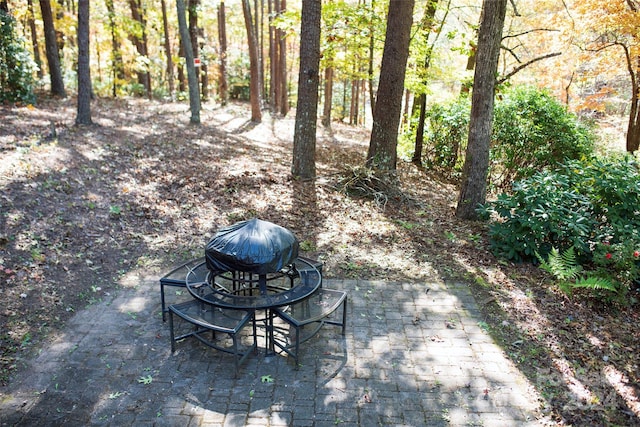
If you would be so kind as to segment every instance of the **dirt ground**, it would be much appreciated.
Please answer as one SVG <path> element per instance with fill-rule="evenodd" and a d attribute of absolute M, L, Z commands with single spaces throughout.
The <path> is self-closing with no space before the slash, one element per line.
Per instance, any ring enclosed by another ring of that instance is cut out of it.
<path fill-rule="evenodd" d="M 287 227 L 295 233 L 306 256 L 322 260 L 327 277 L 418 281 L 431 277 L 466 283 L 473 289 L 485 317 L 480 321 L 544 396 L 543 411 L 559 425 L 640 425 L 639 313 L 637 305 L 627 308 L 601 307 L 585 299 L 565 297 L 535 266 L 510 264 L 495 258 L 488 250 L 485 224 L 459 221 L 454 217 L 457 189 L 402 160 L 398 166 L 399 185 L 367 190 L 371 197 L 346 194 L 346 183 L 373 183 L 361 177 L 368 140 L 368 131 L 335 123 L 330 131 L 319 128 L 316 158 L 318 178 L 311 183 L 291 179 L 290 173 L 294 115 L 278 119 L 267 115 L 259 125 L 248 123 L 248 107 L 238 104 L 222 107 L 204 105 L 201 126 L 188 125 L 188 105 L 137 100 L 97 100 L 91 104 L 95 125 L 76 127 L 74 100 L 48 100 L 35 107 L 0 107 L 0 383 L 5 386 L 16 376 L 23 375 L 24 360 L 64 328 L 65 321 L 84 307 L 114 296 L 123 285 L 121 279 L 133 268 L 146 268 L 159 275 L 178 262 L 202 255 L 205 245 L 218 228 L 255 216 Z"/>

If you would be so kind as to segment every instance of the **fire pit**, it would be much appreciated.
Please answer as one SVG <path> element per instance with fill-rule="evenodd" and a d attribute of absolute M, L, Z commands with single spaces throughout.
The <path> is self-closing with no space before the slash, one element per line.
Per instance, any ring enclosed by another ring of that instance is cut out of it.
<path fill-rule="evenodd" d="M 212 280 L 220 279 L 227 283 L 223 288 L 227 291 L 235 294 L 252 295 L 257 288 L 261 295 L 266 295 L 269 290 L 281 291 L 294 285 L 292 280 L 281 282 L 285 276 L 291 279 L 296 275 L 294 262 L 298 255 L 299 243 L 293 233 L 285 228 L 272 223 L 258 219 L 250 219 L 222 229 L 211 239 L 206 248 L 205 253 L 207 267 L 212 273 Z M 279 282 L 278 286 L 274 286 L 275 282 Z"/>
<path fill-rule="evenodd" d="M 321 286 L 321 274 L 314 263 L 298 256 L 298 241 L 291 231 L 272 223 L 258 219 L 252 219 L 234 224 L 218 231 L 208 244 L 205 251 L 205 261 L 192 269 L 186 277 L 186 286 L 194 297 L 206 303 L 225 308 L 248 309 L 268 309 L 293 303 L 309 296 Z"/>

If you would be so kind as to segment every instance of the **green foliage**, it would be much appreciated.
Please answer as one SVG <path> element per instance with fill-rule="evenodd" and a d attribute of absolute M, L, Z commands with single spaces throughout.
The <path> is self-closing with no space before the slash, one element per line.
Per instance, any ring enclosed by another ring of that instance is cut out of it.
<path fill-rule="evenodd" d="M 572 257 L 586 270 L 619 285 L 620 292 L 640 277 L 640 165 L 637 159 L 628 155 L 567 162 L 556 170 L 536 173 L 531 177 L 514 183 L 512 194 L 502 194 L 494 201 L 479 209 L 482 216 L 493 219 L 489 229 L 491 246 L 496 255 L 516 261 L 532 261 L 550 256 L 546 264 L 550 272 L 557 277 L 560 272 L 570 273 Z M 587 287 L 593 282 L 587 282 L 576 286 Z M 576 254 L 570 255 L 570 248 Z M 601 289 L 608 289 L 604 284 Z"/>
<path fill-rule="evenodd" d="M 577 278 L 579 274 L 582 270 L 582 266 L 577 262 L 577 258 L 575 252 L 574 247 L 569 248 L 561 253 L 557 248 L 552 248 L 547 260 L 543 259 L 536 251 L 536 256 L 540 263 L 540 267 L 560 281 L 565 281 Z"/>
<path fill-rule="evenodd" d="M 582 276 L 583 268 L 579 263 L 573 246 L 562 252 L 553 247 L 546 260 L 536 253 L 541 268 L 553 276 L 558 282 L 558 288 L 568 295 L 572 295 L 575 289 L 581 289 L 585 290 L 601 299 L 609 301 L 620 301 L 625 292 L 609 277 L 593 275 Z"/>
<path fill-rule="evenodd" d="M 447 175 L 455 176 L 461 173 L 464 160 L 464 151 L 466 147 L 469 122 L 470 102 L 469 98 L 465 96 L 446 104 L 436 104 L 430 107 L 426 114 L 428 122 L 427 134 L 425 136 L 426 143 L 424 161 L 425 166 Z"/>
<path fill-rule="evenodd" d="M 551 167 L 568 159 L 579 159 L 593 154 L 595 138 L 594 134 L 550 94 L 537 88 L 525 87 L 516 87 L 507 91 L 502 99 L 495 103 L 491 156 L 493 167 L 491 175 L 493 184 L 500 187 L 528 176 L 547 167 Z"/>
<path fill-rule="evenodd" d="M 15 31 L 15 22 L 13 18 L 4 12 L 0 10 L 0 101 L 31 103 L 35 102 L 35 97 L 33 92 L 34 86 L 34 81 L 32 73 L 35 69 L 35 65 L 24 45 L 24 41 L 22 37 L 18 37 Z"/>
<path fill-rule="evenodd" d="M 581 122 L 553 97 L 544 91 L 527 87 L 507 88 L 496 101 L 492 135 L 490 171 L 490 182 L 497 187 L 503 187 L 517 180 L 522 179 L 546 168 L 552 168 L 569 159 L 579 159 L 590 156 L 593 152 L 595 138 L 593 132 Z M 462 169 L 467 142 L 470 111 L 470 103 L 467 95 L 462 95 L 457 101 L 446 104 L 435 104 L 427 111 L 428 125 L 425 136 L 426 143 L 424 158 L 425 166 L 450 176 L 459 175 Z"/>
<path fill-rule="evenodd" d="M 605 291 L 611 295 L 603 298 L 611 301 L 616 299 L 614 294 L 618 294 L 619 290 L 613 281 L 608 278 L 592 276 L 587 276 L 589 277 L 580 278 L 574 282 L 563 281 L 558 284 L 561 290 L 570 296 L 575 289 L 585 289 L 591 291 Z"/>
<path fill-rule="evenodd" d="M 502 194 L 493 202 L 480 209 L 480 214 L 486 218 L 490 216 L 496 220 L 489 226 L 492 250 L 498 255 L 514 261 L 534 261 L 536 252 L 545 258 L 554 246 L 562 250 L 574 246 L 579 256 L 589 251 L 588 243 L 593 229 L 597 226 L 596 220 L 591 214 L 591 204 L 587 197 L 575 191 L 571 186 L 568 178 L 560 173 L 545 171 L 536 174 L 532 177 L 515 183 L 511 194 Z"/>

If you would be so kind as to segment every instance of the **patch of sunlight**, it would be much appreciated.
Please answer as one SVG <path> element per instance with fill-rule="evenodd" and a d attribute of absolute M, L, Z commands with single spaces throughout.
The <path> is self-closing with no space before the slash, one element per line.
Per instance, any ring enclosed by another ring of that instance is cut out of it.
<path fill-rule="evenodd" d="M 143 297 L 134 297 L 129 299 L 118 307 L 119 311 L 123 313 L 139 312 L 144 310 L 147 303 L 147 299 Z"/>
<path fill-rule="evenodd" d="M 640 417 L 640 397 L 636 392 L 634 387 L 629 386 L 629 380 L 626 375 L 613 366 L 610 365 L 605 367 L 604 374 L 607 380 L 625 402 L 630 409 L 635 415 L 636 417 Z"/>
<path fill-rule="evenodd" d="M 576 376 L 568 361 L 563 358 L 556 357 L 552 359 L 554 365 L 563 378 L 565 386 L 576 396 L 577 400 L 584 402 L 593 402 L 597 400 L 597 398 Z"/>

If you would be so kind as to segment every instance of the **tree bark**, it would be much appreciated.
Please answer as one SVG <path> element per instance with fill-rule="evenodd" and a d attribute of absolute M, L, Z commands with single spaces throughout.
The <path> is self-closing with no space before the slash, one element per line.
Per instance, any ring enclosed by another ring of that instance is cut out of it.
<path fill-rule="evenodd" d="M 172 100 L 174 98 L 175 88 L 174 84 L 173 63 L 171 49 L 171 42 L 169 32 L 169 28 L 166 3 L 166 0 L 161 0 L 161 5 L 163 22 L 164 40 L 164 45 L 165 55 L 167 59 L 166 72 L 167 79 L 168 83 L 169 95 Z"/>
<path fill-rule="evenodd" d="M 226 23 L 226 13 L 224 0 L 221 0 L 218 9 L 218 34 L 220 47 L 219 78 L 218 90 L 219 94 L 220 102 L 222 105 L 226 105 L 228 100 L 227 65 L 227 46 Z"/>
<path fill-rule="evenodd" d="M 279 56 L 279 72 L 278 70 L 280 87 L 279 93 L 280 113 L 284 116 L 289 112 L 288 85 L 287 60 L 286 37 L 286 33 L 280 29 L 276 29 L 276 35 L 279 46 L 278 52 Z M 282 13 L 286 11 L 286 0 L 281 0 L 279 13 Z M 280 0 L 276 0 L 278 3 Z"/>
<path fill-rule="evenodd" d="M 322 121 L 321 122 L 324 127 L 329 128 L 331 127 L 332 97 L 333 99 L 333 67 L 329 66 L 330 67 L 325 68 L 324 89 L 324 100 Z"/>
<path fill-rule="evenodd" d="M 397 143 L 398 129 L 402 107 L 402 100 L 406 67 L 409 51 L 410 34 L 413 18 L 414 0 L 390 0 L 384 49 L 380 74 L 380 81 L 376 98 L 373 119 L 373 125 L 366 163 L 371 168 L 385 170 L 395 170 L 397 159 Z"/>
<path fill-rule="evenodd" d="M 496 79 L 501 40 L 505 17 L 507 0 L 484 0 L 478 37 L 476 66 L 474 76 L 468 143 L 463 171 L 463 177 L 456 212 L 456 216 L 463 219 L 477 219 L 478 215 L 476 211 L 479 205 L 485 203 L 489 160 L 489 154 L 493 114 Z"/>
<path fill-rule="evenodd" d="M 316 177 L 315 160 L 319 73 L 321 22 L 321 0 L 303 0 L 302 5 L 301 33 L 300 42 L 300 64 L 298 82 L 298 95 L 294 135 L 292 171 L 293 176 L 305 179 L 311 179 Z"/>
<path fill-rule="evenodd" d="M 428 83 L 426 76 L 423 81 L 424 90 L 415 101 L 419 106 L 419 118 L 417 127 L 414 151 L 412 162 L 418 166 L 422 166 L 422 151 L 424 143 L 424 135 L 426 115 L 426 87 Z M 433 29 L 434 25 L 434 20 L 439 0 L 429 0 L 421 25 L 421 30 L 425 35 L 425 43 L 429 42 L 429 35 Z M 430 66 L 433 48 L 433 43 L 426 52 L 423 64 L 425 75 Z"/>
<path fill-rule="evenodd" d="M 120 82 L 124 80 L 125 76 L 124 65 L 123 65 L 121 49 L 121 41 L 115 20 L 115 10 L 113 0 L 106 0 L 105 3 L 107 10 L 109 25 L 109 29 L 111 36 L 111 40 L 112 50 L 111 54 L 112 70 L 112 96 L 116 99 Z"/>
<path fill-rule="evenodd" d="M 261 122 L 262 118 L 261 110 L 262 98 L 261 79 L 260 74 L 258 48 L 258 41 L 252 18 L 251 9 L 249 0 L 242 0 L 244 18 L 248 41 L 250 65 L 250 93 L 251 115 L 251 121 L 255 123 Z"/>
<path fill-rule="evenodd" d="M 45 36 L 45 46 L 51 84 L 51 93 L 55 96 L 66 97 L 66 93 L 61 69 L 58 46 L 55 29 L 50 0 L 39 0 L 40 4 Z"/>
<path fill-rule="evenodd" d="M 269 90 L 267 96 L 268 102 L 274 111 L 277 111 L 279 107 L 279 100 L 278 96 L 279 92 L 279 79 L 278 81 L 279 57 L 278 53 L 279 45 L 276 39 L 276 28 L 274 24 L 274 20 L 276 17 L 279 0 L 268 0 L 268 6 L 269 26 L 268 30 L 269 58 L 270 71 L 269 82 Z"/>
<path fill-rule="evenodd" d="M 200 124 L 200 102 L 199 85 L 194 64 L 194 58 L 189 31 L 186 19 L 186 6 L 184 0 L 177 0 L 176 2 L 179 27 L 181 42 L 185 56 L 187 72 L 191 115 L 190 119 L 190 123 L 195 124 Z"/>
<path fill-rule="evenodd" d="M 34 60 L 38 68 L 37 73 L 39 79 L 42 79 L 44 77 L 42 60 L 40 54 L 40 50 L 35 20 L 35 17 L 33 5 L 33 0 L 27 0 L 28 10 L 28 25 L 30 30 L 31 36 L 32 45 L 34 54 Z"/>
<path fill-rule="evenodd" d="M 140 56 L 144 58 L 148 61 L 148 48 L 146 24 L 146 19 L 143 12 L 143 8 L 140 0 L 129 0 L 129 4 L 133 20 L 138 23 L 141 29 L 140 36 L 132 34 L 130 38 Z M 144 87 L 146 96 L 150 99 L 152 95 L 151 90 L 151 77 L 148 68 L 148 64 L 145 63 L 145 69 L 137 69 L 136 72 L 139 84 L 140 84 Z"/>
<path fill-rule="evenodd" d="M 88 125 L 92 123 L 91 114 L 91 86 L 90 63 L 90 0 L 78 0 L 78 25 L 77 29 L 78 57 L 78 69 L 77 74 L 78 84 L 76 124 L 83 125 Z"/>

